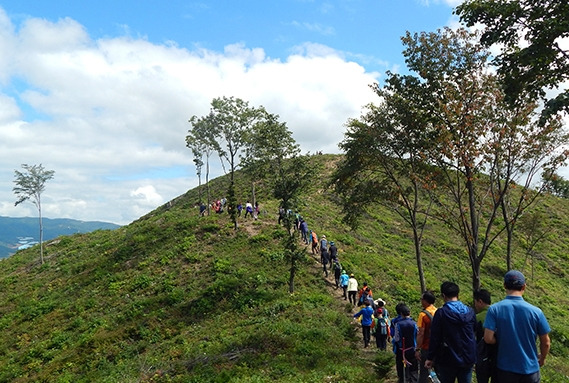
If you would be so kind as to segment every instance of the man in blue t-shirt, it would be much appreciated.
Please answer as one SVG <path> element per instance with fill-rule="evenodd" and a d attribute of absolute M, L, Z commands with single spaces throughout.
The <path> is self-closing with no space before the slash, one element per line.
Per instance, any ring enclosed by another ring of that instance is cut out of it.
<path fill-rule="evenodd" d="M 550 347 L 550 339 L 548 335 L 550 327 L 541 309 L 526 302 L 522 296 L 526 287 L 525 278 L 521 272 L 512 269 L 504 276 L 504 285 L 507 295 L 505 299 L 491 306 L 488 310 L 484 324 L 484 339 L 487 344 L 497 344 L 497 380 L 501 383 L 510 383 L 521 382 L 536 383 L 540 381 L 540 366 L 543 366 Z M 538 354 L 536 342 L 539 337 L 540 349 Z"/>

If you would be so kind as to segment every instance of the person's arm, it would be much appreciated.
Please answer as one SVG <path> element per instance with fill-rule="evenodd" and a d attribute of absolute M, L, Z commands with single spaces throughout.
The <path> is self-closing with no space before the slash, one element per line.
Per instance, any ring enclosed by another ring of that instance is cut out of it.
<path fill-rule="evenodd" d="M 421 360 L 421 351 L 423 343 L 424 338 L 424 334 L 425 330 L 423 327 L 419 327 L 418 329 L 417 338 L 417 346 L 415 352 L 415 356 L 417 360 Z"/>
<path fill-rule="evenodd" d="M 539 336 L 540 345 L 540 349 L 539 362 L 540 367 L 544 365 L 546 357 L 549 352 L 551 343 L 548 334 L 544 334 Z"/>
<path fill-rule="evenodd" d="M 484 342 L 488 344 L 496 344 L 496 342 L 495 331 L 485 328 L 484 333 Z"/>
<path fill-rule="evenodd" d="M 439 345 L 442 340 L 442 329 L 443 325 L 441 317 L 442 313 L 442 308 L 437 310 L 431 321 L 429 347 L 427 354 L 426 359 L 424 366 L 428 369 L 432 368 L 435 357 L 436 352 L 439 348 Z"/>

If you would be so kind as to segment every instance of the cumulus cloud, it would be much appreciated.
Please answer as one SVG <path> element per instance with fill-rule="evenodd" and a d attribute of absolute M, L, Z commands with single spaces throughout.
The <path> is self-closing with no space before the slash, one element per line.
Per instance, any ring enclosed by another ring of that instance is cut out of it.
<path fill-rule="evenodd" d="M 0 215 L 36 215 L 32 206 L 13 207 L 13 172 L 23 163 L 40 164 L 56 173 L 46 186 L 44 208 L 46 216 L 127 223 L 197 185 L 190 151 L 185 146 L 189 117 L 206 115 L 213 97 L 228 96 L 240 97 L 254 106 L 262 105 L 270 112 L 280 115 L 304 151 L 338 152 L 337 144 L 342 140 L 346 119 L 359 116 L 361 107 L 375 98 L 368 85 L 377 80 L 378 74 L 368 72 L 360 65 L 345 58 L 343 54 L 323 45 L 307 44 L 296 47 L 285 61 L 268 58 L 263 49 L 239 44 L 227 45 L 222 52 L 180 47 L 176 43 L 154 44 L 142 38 L 123 36 L 93 40 L 84 26 L 69 18 L 53 22 L 32 17 L 16 27 L 0 8 L 0 161 Z"/>

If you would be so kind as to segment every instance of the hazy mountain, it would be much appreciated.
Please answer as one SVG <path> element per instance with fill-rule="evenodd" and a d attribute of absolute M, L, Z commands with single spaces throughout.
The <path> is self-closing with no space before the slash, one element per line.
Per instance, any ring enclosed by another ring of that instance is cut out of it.
<path fill-rule="evenodd" d="M 15 253 L 19 247 L 39 242 L 39 222 L 37 217 L 16 218 L 0 216 L 0 258 L 5 258 Z M 71 219 L 55 219 L 43 218 L 44 237 L 44 241 L 52 239 L 62 235 L 68 235 L 78 233 L 86 233 L 101 229 L 115 229 L 121 226 L 115 224 L 103 222 L 91 221 L 82 221 Z"/>

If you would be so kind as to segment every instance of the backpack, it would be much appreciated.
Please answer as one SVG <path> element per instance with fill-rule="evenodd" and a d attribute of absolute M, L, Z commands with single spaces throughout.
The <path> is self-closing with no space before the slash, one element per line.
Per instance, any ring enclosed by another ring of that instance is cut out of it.
<path fill-rule="evenodd" d="M 426 315 L 429 319 L 429 324 L 428 328 L 425 328 L 424 339 L 429 339 L 430 337 L 430 329 L 432 324 L 433 316 L 430 312 L 425 309 L 424 308 L 421 312 L 426 314 Z"/>
<path fill-rule="evenodd" d="M 389 327 L 388 327 L 386 318 L 378 318 L 378 328 L 376 331 L 376 333 L 383 335 L 389 335 Z"/>
<path fill-rule="evenodd" d="M 477 352 L 476 371 L 476 375 L 482 378 L 488 379 L 492 377 L 493 382 L 496 368 L 496 360 L 497 348 L 496 344 L 492 344 L 492 345 L 485 343 L 484 339 L 480 339 L 477 344 Z"/>

